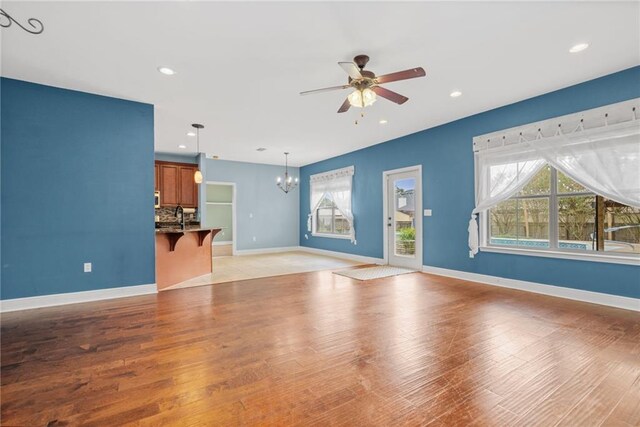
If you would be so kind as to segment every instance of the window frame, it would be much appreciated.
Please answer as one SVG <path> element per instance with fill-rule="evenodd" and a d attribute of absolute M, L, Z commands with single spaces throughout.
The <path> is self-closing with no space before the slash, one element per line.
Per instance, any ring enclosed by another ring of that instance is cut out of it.
<path fill-rule="evenodd" d="M 331 202 L 332 216 L 331 222 L 332 232 L 317 232 L 318 220 L 318 211 L 323 208 L 326 209 L 327 207 L 318 206 L 313 213 L 312 218 L 312 231 L 311 235 L 315 237 L 321 237 L 341 239 L 351 239 L 351 232 L 344 234 L 335 232 L 335 214 L 338 209 L 334 202 L 326 196 L 322 196 L 321 203 L 325 200 L 329 200 Z"/>
<path fill-rule="evenodd" d="M 490 209 L 480 214 L 480 251 L 487 252 L 545 257 L 622 264 L 640 266 L 640 254 L 626 254 L 597 251 L 586 251 L 574 249 L 559 249 L 559 228 L 558 199 L 567 196 L 597 196 L 592 192 L 558 193 L 558 170 L 549 164 L 550 171 L 550 194 L 537 195 L 514 196 L 507 200 L 549 198 L 549 248 L 528 248 L 494 244 L 490 244 Z"/>

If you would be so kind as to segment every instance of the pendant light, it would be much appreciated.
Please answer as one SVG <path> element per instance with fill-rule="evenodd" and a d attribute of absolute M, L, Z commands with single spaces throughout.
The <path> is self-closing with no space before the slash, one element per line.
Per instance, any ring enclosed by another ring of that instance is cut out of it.
<path fill-rule="evenodd" d="M 285 152 L 285 168 L 284 179 L 278 175 L 276 182 L 277 186 L 285 193 L 287 193 L 292 190 L 295 189 L 298 184 L 298 178 L 296 177 L 294 178 L 288 174 L 288 158 L 289 152 Z"/>
<path fill-rule="evenodd" d="M 198 156 L 200 154 L 199 145 L 199 131 L 205 127 L 201 124 L 199 124 L 196 123 L 191 125 L 196 129 L 197 145 L 197 152 Z M 196 184 L 201 184 L 203 181 L 203 177 L 202 172 L 198 169 L 197 169 L 194 174 L 194 180 Z"/>

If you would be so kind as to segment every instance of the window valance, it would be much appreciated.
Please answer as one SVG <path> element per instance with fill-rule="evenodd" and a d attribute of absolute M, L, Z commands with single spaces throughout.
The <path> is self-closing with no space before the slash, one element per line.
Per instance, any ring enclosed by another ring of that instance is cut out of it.
<path fill-rule="evenodd" d="M 310 182 L 313 183 L 331 181 L 337 178 L 345 177 L 349 177 L 354 175 L 354 166 L 350 166 L 344 168 L 313 175 L 312 174 L 310 178 Z"/>

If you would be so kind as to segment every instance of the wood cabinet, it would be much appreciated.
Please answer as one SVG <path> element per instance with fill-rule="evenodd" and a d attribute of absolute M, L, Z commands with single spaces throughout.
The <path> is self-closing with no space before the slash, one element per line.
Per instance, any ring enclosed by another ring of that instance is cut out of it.
<path fill-rule="evenodd" d="M 178 205 L 185 207 L 198 207 L 198 185 L 194 180 L 194 174 L 198 167 L 194 164 L 177 163 L 161 161 L 156 161 L 156 180 L 158 183 L 158 191 L 160 191 L 160 199 L 162 207 L 174 207 Z"/>
<path fill-rule="evenodd" d="M 197 168 L 192 167 L 178 166 L 179 180 L 179 192 L 180 204 L 186 207 L 196 207 L 198 202 L 197 198 L 198 190 L 197 185 L 194 180 L 194 173 L 196 172 Z"/>
<path fill-rule="evenodd" d="M 159 191 L 160 185 L 159 186 L 160 178 L 159 170 L 159 166 L 156 162 L 154 171 L 155 169 L 154 175 L 155 179 L 154 186 L 154 191 Z"/>

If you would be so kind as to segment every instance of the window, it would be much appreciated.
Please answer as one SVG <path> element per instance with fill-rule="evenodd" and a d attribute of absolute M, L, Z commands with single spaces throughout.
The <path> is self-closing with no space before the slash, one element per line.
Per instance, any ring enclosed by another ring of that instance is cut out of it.
<path fill-rule="evenodd" d="M 493 246 L 579 252 L 602 252 L 624 254 L 640 254 L 640 209 L 624 205 L 594 194 L 567 176 L 549 166 L 544 166 L 517 195 L 491 208 L 487 217 L 488 245 Z"/>
<path fill-rule="evenodd" d="M 315 233 L 320 234 L 331 234 L 349 236 L 350 234 L 350 226 L 348 221 L 342 214 L 334 202 L 325 196 L 322 200 L 316 212 L 315 222 L 316 224 Z"/>
<path fill-rule="evenodd" d="M 354 166 L 344 168 L 310 176 L 310 209 L 307 222 L 307 228 L 314 236 L 350 239 L 355 245 L 355 237 L 354 220 L 352 210 L 352 190 Z"/>

